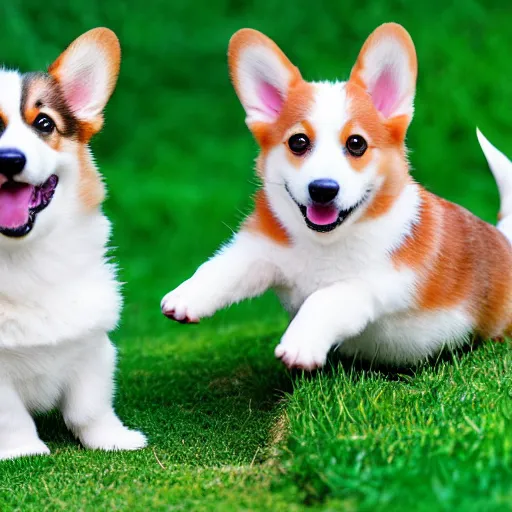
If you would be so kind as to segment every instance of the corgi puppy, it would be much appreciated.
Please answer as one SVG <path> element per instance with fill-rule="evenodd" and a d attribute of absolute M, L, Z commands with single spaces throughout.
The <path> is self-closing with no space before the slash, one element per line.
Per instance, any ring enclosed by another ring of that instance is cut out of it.
<path fill-rule="evenodd" d="M 86 448 L 106 450 L 131 450 L 143 447 L 147 442 L 141 433 L 127 429 L 116 416 L 112 406 L 116 352 L 107 335 L 117 325 L 121 303 L 120 290 L 115 268 L 109 261 L 106 248 L 111 226 L 101 210 L 105 190 L 88 145 L 90 138 L 102 128 L 102 112 L 115 86 L 120 64 L 120 47 L 116 36 L 109 29 L 97 28 L 81 36 L 51 65 L 47 73 L 22 73 L 0 69 L 0 460 L 50 452 L 38 435 L 31 413 L 44 412 L 58 406 L 68 427 Z"/>
<path fill-rule="evenodd" d="M 307 82 L 274 42 L 257 31 L 246 29 L 236 32 L 229 44 L 229 66 L 234 87 L 246 113 L 246 122 L 261 149 L 256 168 L 263 185 L 255 197 L 255 209 L 232 240 L 188 280 L 164 297 L 161 305 L 164 315 L 183 323 L 197 322 L 223 307 L 273 288 L 292 319 L 274 353 L 290 368 L 312 370 L 322 366 L 333 346 L 345 355 L 399 365 L 418 363 L 446 346 L 455 347 L 467 341 L 473 333 L 486 337 L 497 337 L 509 332 L 512 322 L 512 166 L 479 135 L 485 151 L 491 159 L 502 196 L 501 221 L 497 229 L 479 219 L 461 207 L 440 198 L 422 188 L 410 177 L 405 138 L 412 116 L 418 63 L 413 43 L 405 28 L 392 23 L 380 26 L 366 39 L 347 82 Z"/>

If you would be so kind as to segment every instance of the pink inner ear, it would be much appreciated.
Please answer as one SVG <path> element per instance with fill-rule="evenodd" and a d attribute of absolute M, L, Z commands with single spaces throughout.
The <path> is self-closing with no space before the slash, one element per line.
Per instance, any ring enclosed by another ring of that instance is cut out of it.
<path fill-rule="evenodd" d="M 80 73 L 64 86 L 64 93 L 69 106 L 73 112 L 78 112 L 87 107 L 92 100 L 93 88 L 90 82 L 90 75 L 85 69 L 85 72 Z"/>
<path fill-rule="evenodd" d="M 372 99 L 375 106 L 387 119 L 392 113 L 397 105 L 398 97 L 398 86 L 392 74 L 389 70 L 385 70 L 379 77 L 373 87 L 371 93 Z"/>
<path fill-rule="evenodd" d="M 282 109 L 284 101 L 278 89 L 266 82 L 262 82 L 259 87 L 259 92 L 258 90 L 259 97 L 263 105 L 265 112 L 273 118 L 276 119 L 279 115 Z"/>

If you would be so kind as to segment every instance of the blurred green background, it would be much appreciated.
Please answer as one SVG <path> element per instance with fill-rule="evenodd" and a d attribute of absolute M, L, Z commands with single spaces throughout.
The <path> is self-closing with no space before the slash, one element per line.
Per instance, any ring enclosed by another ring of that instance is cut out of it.
<path fill-rule="evenodd" d="M 76 0 L 72 2 L 5 1 L 0 6 L 2 29 L 1 57 L 5 64 L 25 71 L 44 68 L 77 36 L 94 26 L 108 26 L 120 36 L 123 52 L 122 69 L 117 89 L 107 109 L 105 127 L 92 146 L 111 193 L 105 208 L 115 224 L 113 241 L 126 285 L 126 310 L 121 334 L 165 333 L 176 328 L 159 316 L 160 297 L 186 277 L 228 237 L 251 207 L 251 193 L 255 190 L 253 169 L 256 147 L 244 123 L 244 115 L 228 79 L 226 52 L 230 36 L 241 27 L 253 27 L 273 38 L 309 80 L 346 79 L 366 37 L 380 22 L 399 21 L 410 31 L 417 48 L 419 67 L 416 113 L 408 137 L 414 176 L 431 190 L 464 205 L 492 222 L 498 207 L 496 189 L 475 138 L 476 125 L 502 150 L 512 155 L 512 58 L 511 8 L 508 0 L 469 0 L 414 2 L 403 0 L 367 0 L 309 1 L 165 0 L 127 1 Z M 268 299 L 220 313 L 212 322 L 224 323 L 281 311 L 274 300 Z"/>
<path fill-rule="evenodd" d="M 3 0 L 0 5 L 2 25 L 1 61 L 25 72 L 47 67 L 73 39 L 94 26 L 106 26 L 118 33 L 124 53 L 118 87 L 108 107 L 104 130 L 93 142 L 93 149 L 110 191 L 105 208 L 114 225 L 113 244 L 125 286 L 125 307 L 122 325 L 113 335 L 121 350 L 118 409 L 123 419 L 148 433 L 151 447 L 135 454 L 92 454 L 81 451 L 56 415 L 41 420 L 40 431 L 54 453 L 51 458 L 17 461 L 3 471 L 0 481 L 0 510 L 41 510 L 44 502 L 52 509 L 166 509 L 171 502 L 180 510 L 239 510 L 242 502 L 248 510 L 296 510 L 332 497 L 343 500 L 343 509 L 401 509 L 396 504 L 424 510 L 483 510 L 492 491 L 494 510 L 511 510 L 510 432 L 511 358 L 505 346 L 483 350 L 477 357 L 422 370 L 416 378 L 356 372 L 326 373 L 310 380 L 291 379 L 273 358 L 273 349 L 286 325 L 286 317 L 272 295 L 234 307 L 191 329 L 167 321 L 160 313 L 160 297 L 187 277 L 228 238 L 251 207 L 251 195 L 256 187 L 253 168 L 257 148 L 244 124 L 244 113 L 228 80 L 226 52 L 230 36 L 241 27 L 255 28 L 272 37 L 309 80 L 346 79 L 366 37 L 380 24 L 391 20 L 405 25 L 415 42 L 419 61 L 416 113 L 407 137 L 414 177 L 430 190 L 463 205 L 492 223 L 498 210 L 497 190 L 475 137 L 476 125 L 500 149 L 512 157 L 512 9 L 510 0 L 417 0 L 259 1 L 221 0 L 71 1 Z M 276 460 L 274 447 L 285 440 L 285 447 Z"/>

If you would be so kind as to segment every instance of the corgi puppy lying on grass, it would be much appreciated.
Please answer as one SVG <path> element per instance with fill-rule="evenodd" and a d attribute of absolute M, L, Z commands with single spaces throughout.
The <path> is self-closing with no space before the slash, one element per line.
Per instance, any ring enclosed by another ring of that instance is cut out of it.
<path fill-rule="evenodd" d="M 292 319 L 274 353 L 289 367 L 311 370 L 322 366 L 333 346 L 344 354 L 392 364 L 413 364 L 438 352 L 441 348 L 462 345 L 473 332 L 485 337 L 497 337 L 507 333 L 512 324 L 512 166 L 480 136 L 485 152 L 491 158 L 502 197 L 502 219 L 497 229 L 477 218 L 463 208 L 431 194 L 410 177 L 405 139 L 413 115 L 417 62 L 414 44 L 405 29 L 396 24 L 384 24 L 373 32 L 363 46 L 347 82 L 306 83 L 297 69 L 271 40 L 255 30 L 243 29 L 232 37 L 229 48 L 229 65 L 234 86 L 247 115 L 246 121 L 261 149 L 256 169 L 264 187 L 256 194 L 255 208 L 231 242 L 200 267 L 190 279 L 164 297 L 161 308 L 166 316 L 183 323 L 197 322 L 228 305 L 274 288 Z"/>
<path fill-rule="evenodd" d="M 47 73 L 21 73 L 0 69 L 0 459 L 49 453 L 49 449 L 39 438 L 31 413 L 47 411 L 55 407 L 61 410 L 67 426 L 86 448 L 108 450 L 131 450 L 143 447 L 146 442 L 142 434 L 125 428 L 112 409 L 113 379 L 116 355 L 107 333 L 116 326 L 121 305 L 120 291 L 115 268 L 108 260 L 106 248 L 111 228 L 100 207 L 105 195 L 104 187 L 88 145 L 90 138 L 102 128 L 102 112 L 115 86 L 120 64 L 120 47 L 116 37 L 110 30 L 99 28 L 80 36 L 50 67 Z"/>

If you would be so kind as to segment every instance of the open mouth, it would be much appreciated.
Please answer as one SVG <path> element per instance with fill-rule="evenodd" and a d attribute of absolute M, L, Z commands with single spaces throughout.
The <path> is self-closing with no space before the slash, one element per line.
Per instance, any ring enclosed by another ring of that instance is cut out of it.
<path fill-rule="evenodd" d="M 311 203 L 307 206 L 300 203 L 295 199 L 286 185 L 286 189 L 290 196 L 299 208 L 305 220 L 307 226 L 311 229 L 318 232 L 323 233 L 329 232 L 333 230 L 341 224 L 357 209 L 367 200 L 370 194 L 370 190 L 367 190 L 363 197 L 354 205 L 347 209 L 341 209 L 333 203 L 325 204 Z"/>
<path fill-rule="evenodd" d="M 51 175 L 46 182 L 39 186 L 35 186 L 27 183 L 17 182 L 10 180 L 3 182 L 0 187 L 0 233 L 9 237 L 22 237 L 28 234 L 32 230 L 38 213 L 45 209 L 50 203 L 52 199 L 58 183 L 58 177 L 55 175 Z"/>

